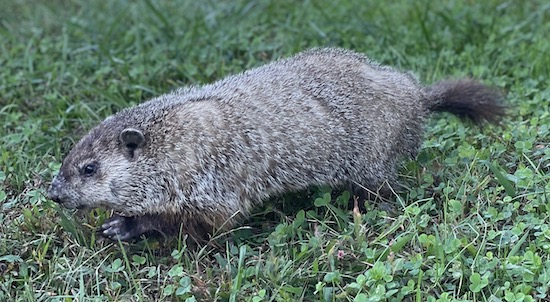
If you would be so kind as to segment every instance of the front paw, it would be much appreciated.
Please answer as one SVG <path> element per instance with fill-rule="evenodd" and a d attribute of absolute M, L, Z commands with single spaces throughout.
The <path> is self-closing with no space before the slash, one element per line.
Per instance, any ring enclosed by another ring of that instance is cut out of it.
<path fill-rule="evenodd" d="M 131 239 L 140 235 L 136 227 L 137 223 L 135 217 L 126 217 L 117 215 L 113 215 L 102 224 L 100 230 L 100 234 L 105 237 L 109 238 L 113 240 L 117 240 L 126 241 Z"/>

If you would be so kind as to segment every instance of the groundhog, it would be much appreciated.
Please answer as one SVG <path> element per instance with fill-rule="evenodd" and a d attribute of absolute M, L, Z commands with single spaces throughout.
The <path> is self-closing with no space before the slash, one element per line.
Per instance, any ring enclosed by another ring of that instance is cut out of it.
<path fill-rule="evenodd" d="M 48 191 L 49 198 L 68 208 L 89 208 L 102 207 L 113 209 L 115 214 L 100 227 L 101 235 L 114 239 L 127 240 L 152 231 L 170 234 L 181 231 L 195 238 L 203 238 L 216 230 L 227 230 L 263 201 L 286 192 L 303 190 L 313 186 L 327 185 L 335 187 L 356 183 L 374 191 L 384 182 L 395 183 L 397 162 L 402 158 L 415 158 L 421 144 L 426 120 L 433 112 L 446 111 L 479 123 L 497 121 L 503 113 L 499 95 L 495 90 L 470 79 L 446 80 L 429 87 L 422 86 L 413 76 L 373 62 L 364 55 L 347 50 L 325 48 L 310 50 L 201 87 L 181 88 L 110 116 L 84 136 L 65 157 L 59 172 Z"/>

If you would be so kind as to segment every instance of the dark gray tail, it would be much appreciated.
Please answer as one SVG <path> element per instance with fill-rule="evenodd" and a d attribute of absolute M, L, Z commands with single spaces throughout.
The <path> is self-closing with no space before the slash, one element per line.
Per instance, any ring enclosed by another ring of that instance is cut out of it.
<path fill-rule="evenodd" d="M 502 116 L 505 115 L 505 108 L 501 102 L 502 95 L 495 89 L 484 85 L 476 81 L 467 79 L 461 80 L 447 80 L 439 82 L 428 88 L 428 98 L 427 103 L 429 111 L 444 112 L 449 112 L 454 114 L 463 119 L 469 119 L 477 124 L 481 124 L 485 122 L 493 123 L 497 123 Z"/>

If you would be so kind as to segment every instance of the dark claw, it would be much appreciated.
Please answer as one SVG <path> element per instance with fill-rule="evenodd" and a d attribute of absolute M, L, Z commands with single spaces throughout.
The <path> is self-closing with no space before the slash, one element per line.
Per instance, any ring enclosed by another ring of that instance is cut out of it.
<path fill-rule="evenodd" d="M 126 241 L 138 236 L 142 233 L 137 230 L 137 221 L 135 217 L 127 217 L 115 215 L 105 221 L 100 228 L 100 232 L 102 236 L 109 238 L 113 240 L 117 240 Z"/>
<path fill-rule="evenodd" d="M 114 240 L 128 241 L 139 237 L 142 235 L 160 235 L 164 236 L 176 234 L 179 230 L 180 226 L 178 223 L 172 224 L 167 223 L 165 219 L 158 215 L 147 215 L 128 217 L 118 215 L 114 215 L 106 220 L 100 227 L 99 232 L 101 236 Z"/>

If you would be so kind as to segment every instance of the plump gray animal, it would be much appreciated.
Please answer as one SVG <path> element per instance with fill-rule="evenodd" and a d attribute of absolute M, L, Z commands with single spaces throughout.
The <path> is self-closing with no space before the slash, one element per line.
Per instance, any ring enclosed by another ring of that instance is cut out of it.
<path fill-rule="evenodd" d="M 421 143 L 425 121 L 435 111 L 447 111 L 472 120 L 477 123 L 497 121 L 504 111 L 496 91 L 472 80 L 444 81 L 425 88 L 412 76 L 378 64 L 355 52 L 331 48 L 311 50 L 204 86 L 179 89 L 118 113 L 106 119 L 80 140 L 68 154 L 48 191 L 49 198 L 69 208 L 86 208 L 103 207 L 112 209 L 117 213 L 101 226 L 101 233 L 108 238 L 127 240 L 151 231 L 172 234 L 180 230 L 196 238 L 211 234 L 213 230 L 228 229 L 264 200 L 284 192 L 301 190 L 316 185 L 340 186 L 355 182 L 375 191 L 384 181 L 395 182 L 398 159 L 415 157 Z"/>

